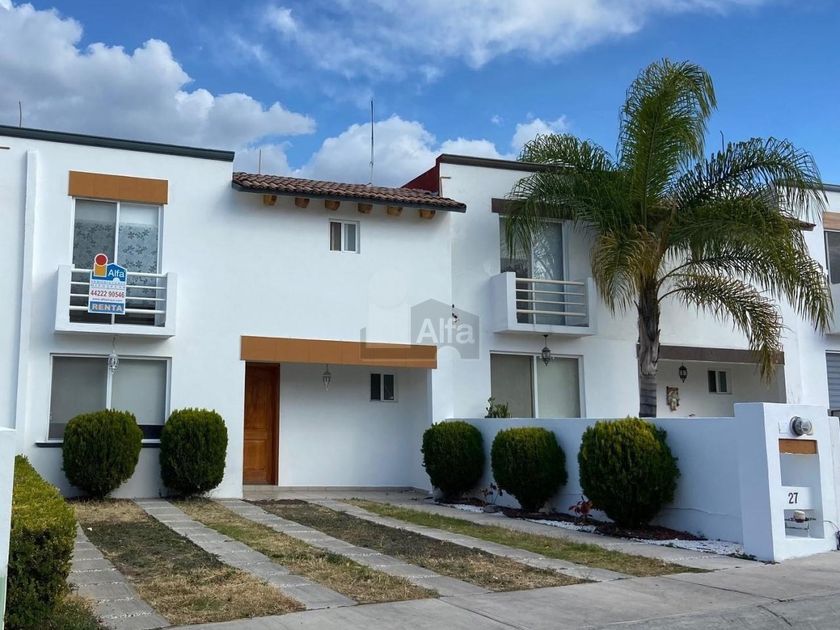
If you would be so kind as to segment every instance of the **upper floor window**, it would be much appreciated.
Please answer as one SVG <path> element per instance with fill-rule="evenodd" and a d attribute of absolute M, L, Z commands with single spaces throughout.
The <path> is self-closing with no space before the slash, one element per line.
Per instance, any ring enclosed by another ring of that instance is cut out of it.
<path fill-rule="evenodd" d="M 350 252 L 359 253 L 359 226 L 358 222 L 337 220 L 330 220 L 330 251 Z"/>
<path fill-rule="evenodd" d="M 543 225 L 543 229 L 533 239 L 529 247 L 525 248 L 520 244 L 516 244 L 511 252 L 507 238 L 506 229 L 506 217 L 500 217 L 500 272 L 514 272 L 517 277 L 530 278 L 546 280 L 564 280 L 563 241 L 563 224 L 555 221 L 546 221 Z"/>
<path fill-rule="evenodd" d="M 840 283 L 840 232 L 832 231 L 825 231 L 826 262 L 831 284 L 836 284 Z"/>
<path fill-rule="evenodd" d="M 96 254 L 105 253 L 110 261 L 120 264 L 130 272 L 139 273 L 159 273 L 161 206 L 121 202 L 112 202 L 76 199 L 75 204 L 73 250 L 73 266 L 80 269 L 90 269 Z"/>

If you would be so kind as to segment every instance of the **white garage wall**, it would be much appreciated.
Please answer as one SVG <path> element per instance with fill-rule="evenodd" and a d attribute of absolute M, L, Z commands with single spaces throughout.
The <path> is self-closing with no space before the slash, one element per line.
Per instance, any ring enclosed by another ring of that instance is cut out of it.
<path fill-rule="evenodd" d="M 280 369 L 279 486 L 395 486 L 428 487 L 428 481 L 421 464 L 420 444 L 423 432 L 431 423 L 428 401 L 428 369 L 378 369 L 347 366 L 330 366 L 332 382 L 327 392 L 322 383 L 323 365 L 283 364 Z M 370 400 L 370 372 L 396 374 L 398 400 L 394 402 L 375 402 Z"/>

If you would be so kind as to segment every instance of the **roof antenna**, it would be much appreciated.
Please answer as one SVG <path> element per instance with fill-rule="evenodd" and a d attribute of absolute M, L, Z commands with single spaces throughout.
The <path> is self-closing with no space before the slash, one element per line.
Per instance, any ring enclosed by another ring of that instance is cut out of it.
<path fill-rule="evenodd" d="M 725 149 L 725 144 L 724 135 L 722 130 L 720 130 L 721 142 L 721 151 L 723 152 Z"/>
<path fill-rule="evenodd" d="M 258 174 L 261 174 L 261 169 L 262 153 L 262 149 L 260 148 L 258 152 Z"/>
<path fill-rule="evenodd" d="M 22 126 L 22 101 L 19 100 L 18 105 L 19 103 L 19 128 L 23 127 Z"/>
<path fill-rule="evenodd" d="M 370 151 L 370 171 L 369 186 L 372 186 L 373 182 L 374 164 L 374 101 L 372 98 L 370 102 L 371 124 Z"/>

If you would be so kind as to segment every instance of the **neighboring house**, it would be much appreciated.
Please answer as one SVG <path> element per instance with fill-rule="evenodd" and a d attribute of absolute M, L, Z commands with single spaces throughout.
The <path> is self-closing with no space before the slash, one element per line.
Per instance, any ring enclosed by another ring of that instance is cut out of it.
<path fill-rule="evenodd" d="M 432 169 L 403 188 L 384 188 L 232 172 L 233 153 L 0 126 L 0 202 L 6 222 L 0 257 L 4 270 L 0 286 L 9 303 L 0 322 L 0 423 L 17 428 L 18 447 L 49 480 L 71 493 L 61 471 L 61 439 L 66 422 L 77 413 L 108 407 L 133 411 L 146 437 L 136 475 L 116 493 L 124 497 L 158 494 L 157 439 L 170 410 L 188 406 L 215 408 L 226 419 L 229 435 L 227 470 L 218 495 L 239 496 L 243 482 L 304 486 L 428 486 L 418 453 L 421 434 L 430 423 L 446 418 L 481 416 L 491 394 L 517 415 L 540 417 L 613 417 L 636 413 L 635 315 L 612 318 L 593 290 L 586 235 L 559 223 L 549 226 L 550 239 L 510 256 L 503 241 L 504 197 L 531 166 L 513 162 L 443 155 Z M 731 415 L 734 402 L 761 400 L 840 406 L 840 353 L 840 337 L 819 335 L 793 317 L 776 379 L 763 384 L 749 360 L 745 340 L 727 325 L 671 305 L 663 313 L 660 415 Z M 90 271 L 99 253 L 128 271 L 126 313 L 88 313 Z M 840 234 L 816 228 L 805 236 L 820 261 L 828 244 L 830 265 L 840 283 Z M 665 387 L 679 387 L 680 406 L 672 412 L 666 403 Z M 840 210 L 840 193 L 830 188 L 832 209 Z M 840 215 L 826 215 L 826 227 L 840 226 Z M 547 343 L 553 358 L 546 366 L 540 356 Z"/>

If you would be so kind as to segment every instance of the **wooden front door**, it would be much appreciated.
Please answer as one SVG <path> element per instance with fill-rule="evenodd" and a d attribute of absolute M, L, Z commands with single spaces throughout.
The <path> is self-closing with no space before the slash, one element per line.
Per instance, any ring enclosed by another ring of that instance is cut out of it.
<path fill-rule="evenodd" d="M 279 365 L 246 364 L 245 382 L 244 425 L 244 452 L 243 483 L 248 484 L 277 484 L 277 476 L 279 408 Z"/>

